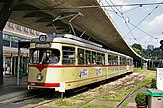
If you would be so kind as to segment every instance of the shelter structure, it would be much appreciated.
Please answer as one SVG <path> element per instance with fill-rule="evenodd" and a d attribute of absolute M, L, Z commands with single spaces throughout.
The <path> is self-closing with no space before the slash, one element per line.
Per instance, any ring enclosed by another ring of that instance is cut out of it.
<path fill-rule="evenodd" d="M 34 29 L 48 34 L 53 33 L 70 33 L 89 40 L 102 44 L 103 46 L 115 51 L 128 55 L 134 58 L 135 61 L 140 62 L 142 61 L 142 58 L 136 53 L 130 47 L 125 41 L 117 30 L 115 26 L 112 22 L 110 18 L 107 14 L 105 10 L 101 6 L 100 0 L 1 0 L 0 3 L 0 38 L 0 84 L 4 83 L 3 82 L 2 67 L 3 61 L 2 32 L 7 20 Z"/>

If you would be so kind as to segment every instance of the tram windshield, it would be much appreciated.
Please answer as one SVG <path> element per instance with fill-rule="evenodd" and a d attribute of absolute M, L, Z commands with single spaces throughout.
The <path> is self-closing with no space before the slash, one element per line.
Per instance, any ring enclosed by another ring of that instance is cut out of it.
<path fill-rule="evenodd" d="M 60 51 L 57 49 L 30 49 L 30 63 L 35 64 L 57 64 L 59 62 L 60 58 Z"/>

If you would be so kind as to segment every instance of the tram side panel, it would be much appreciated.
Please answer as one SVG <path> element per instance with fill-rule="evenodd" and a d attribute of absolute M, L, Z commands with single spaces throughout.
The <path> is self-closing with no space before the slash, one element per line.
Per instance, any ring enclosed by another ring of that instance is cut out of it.
<path fill-rule="evenodd" d="M 105 68 L 89 66 L 83 67 L 85 66 L 76 66 L 76 68 L 68 68 L 63 70 L 63 75 L 66 77 L 62 77 L 63 79 L 61 80 L 66 82 L 66 89 L 71 89 L 83 86 L 89 84 L 104 80 L 106 79 L 106 70 Z"/>

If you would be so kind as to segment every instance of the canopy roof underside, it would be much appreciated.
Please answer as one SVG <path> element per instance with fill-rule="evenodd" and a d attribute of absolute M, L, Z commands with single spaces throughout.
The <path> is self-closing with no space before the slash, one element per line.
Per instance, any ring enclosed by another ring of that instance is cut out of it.
<path fill-rule="evenodd" d="M 98 1 L 94 0 L 17 0 L 16 5 L 9 19 L 9 21 L 20 24 L 21 25 L 46 33 L 50 34 L 55 32 L 56 33 L 66 33 L 75 34 L 80 37 L 81 36 L 82 38 L 89 39 L 92 41 L 99 43 L 111 50 L 112 50 L 128 55 L 132 57 L 136 60 L 140 61 L 141 57 L 133 51 L 130 47 L 124 40 L 115 27 L 110 18 L 106 14 L 102 8 L 100 8 Z M 1 8 L 2 6 L 4 1 L 2 0 L 0 3 Z M 86 6 L 88 7 L 83 7 Z M 93 6 L 95 7 L 90 7 Z"/>

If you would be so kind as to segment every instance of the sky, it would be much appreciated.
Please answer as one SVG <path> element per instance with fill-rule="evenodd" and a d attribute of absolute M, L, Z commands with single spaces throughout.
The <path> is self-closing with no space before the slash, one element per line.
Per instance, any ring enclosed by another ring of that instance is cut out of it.
<path fill-rule="evenodd" d="M 159 5 L 158 4 L 156 5 L 145 5 L 139 6 L 141 5 L 133 6 L 128 6 L 110 7 L 105 7 L 105 10 L 107 10 L 109 17 L 110 15 L 111 20 L 117 29 L 118 31 L 127 43 L 130 45 L 135 44 L 133 43 L 141 44 L 143 48 L 147 49 L 147 45 L 152 45 L 155 47 L 159 47 L 160 45 L 159 41 L 163 39 L 163 4 Z M 152 3 L 159 3 L 163 2 L 163 0 L 100 0 L 100 1 L 104 6 L 113 5 L 123 5 L 132 4 L 139 3 L 137 4 Z"/>

